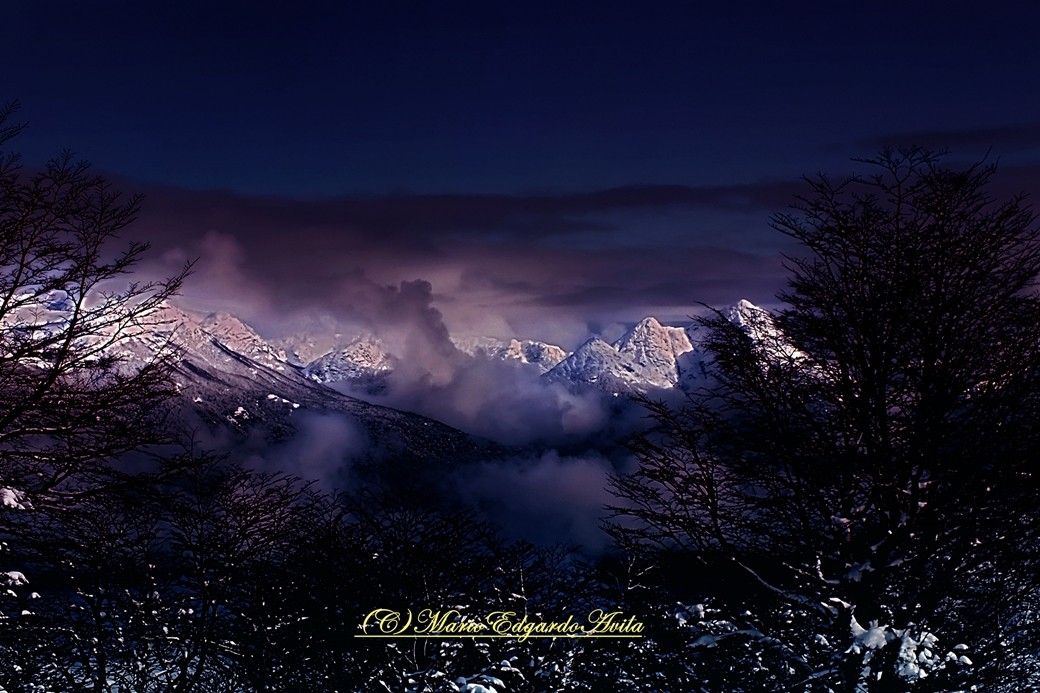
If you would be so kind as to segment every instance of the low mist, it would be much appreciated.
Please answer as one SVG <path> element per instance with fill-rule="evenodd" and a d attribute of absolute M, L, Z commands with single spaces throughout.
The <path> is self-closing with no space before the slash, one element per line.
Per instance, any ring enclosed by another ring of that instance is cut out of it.
<path fill-rule="evenodd" d="M 553 451 L 537 457 L 482 464 L 459 473 L 455 481 L 462 502 L 475 508 L 490 520 L 504 527 L 508 535 L 541 544 L 561 542 L 574 545 L 589 553 L 596 553 L 606 548 L 609 539 L 600 524 L 607 514 L 604 508 L 613 498 L 607 489 L 607 480 L 613 469 L 612 463 L 602 456 L 564 457 Z"/>

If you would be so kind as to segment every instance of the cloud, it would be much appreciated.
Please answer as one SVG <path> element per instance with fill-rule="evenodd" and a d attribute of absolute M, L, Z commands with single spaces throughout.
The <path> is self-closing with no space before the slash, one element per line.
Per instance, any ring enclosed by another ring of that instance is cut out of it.
<path fill-rule="evenodd" d="M 553 450 L 536 458 L 511 460 L 501 463 L 488 463 L 467 470 L 456 479 L 458 491 L 465 502 L 479 510 L 484 516 L 505 527 L 507 532 L 517 537 L 544 544 L 560 542 L 576 544 L 592 554 L 605 548 L 609 540 L 599 524 L 605 515 L 604 506 L 613 499 L 607 488 L 607 479 L 613 468 L 609 461 L 599 456 L 562 456 Z"/>
<path fill-rule="evenodd" d="M 395 372 L 391 377 L 388 392 L 372 401 L 428 416 L 470 433 L 507 445 L 552 446 L 581 442 L 610 428 L 612 439 L 629 429 L 623 425 L 612 399 L 596 390 L 573 390 L 560 383 L 551 382 L 541 377 L 536 368 L 518 362 L 468 357 L 460 354 L 449 377 L 438 382 L 414 368 L 402 376 Z M 604 436 L 604 445 L 611 442 Z"/>
<path fill-rule="evenodd" d="M 942 130 L 923 130 L 892 133 L 862 140 L 860 144 L 873 148 L 908 146 L 918 146 L 930 149 L 950 149 L 955 151 L 961 148 L 993 148 L 998 151 L 1009 151 L 1040 146 L 1040 123 L 1019 123 L 985 128 L 973 128 Z"/>
<path fill-rule="evenodd" d="M 269 471 L 279 471 L 290 470 L 301 479 L 318 481 L 324 489 L 343 488 L 349 485 L 349 476 L 351 465 L 369 449 L 371 442 L 363 429 L 344 414 L 301 412 L 294 417 L 295 431 L 283 444 L 263 447 L 252 459 L 252 466 Z"/>
<path fill-rule="evenodd" d="M 802 187 L 800 181 L 779 179 L 737 184 L 691 186 L 667 184 L 638 184 L 591 191 L 518 195 L 506 194 L 398 194 L 299 199 L 247 195 L 222 191 L 191 191 L 177 188 L 144 186 L 133 182 L 123 182 L 128 187 L 145 190 L 150 198 L 145 212 L 156 218 L 192 220 L 207 225 L 231 226 L 261 217 L 270 228 L 303 227 L 314 230 L 330 227 L 367 230 L 420 243 L 419 249 L 431 249 L 434 240 L 445 235 L 483 236 L 492 231 L 502 236 L 541 237 L 604 230 L 604 224 L 588 219 L 589 215 L 638 210 L 662 211 L 674 208 L 700 207 L 733 210 L 772 210 L 785 206 Z M 431 243 L 420 244 L 423 237 Z"/>
<path fill-rule="evenodd" d="M 196 274 L 185 287 L 185 297 L 198 308 L 234 311 L 272 336 L 302 312 L 325 312 L 346 323 L 423 317 L 413 311 L 415 293 L 427 293 L 447 326 L 455 333 L 534 338 L 574 345 L 584 337 L 579 327 L 588 320 L 630 322 L 660 311 L 683 316 L 696 301 L 727 303 L 742 297 L 765 302 L 783 284 L 778 252 L 786 240 L 768 228 L 768 211 L 781 207 L 798 185 L 789 181 L 770 181 L 745 185 L 705 186 L 642 185 L 588 192 L 533 195 L 390 195 L 378 197 L 299 200 L 164 188 L 150 189 L 135 234 L 153 243 L 160 259 L 152 269 L 168 271 L 187 258 L 201 258 Z"/>

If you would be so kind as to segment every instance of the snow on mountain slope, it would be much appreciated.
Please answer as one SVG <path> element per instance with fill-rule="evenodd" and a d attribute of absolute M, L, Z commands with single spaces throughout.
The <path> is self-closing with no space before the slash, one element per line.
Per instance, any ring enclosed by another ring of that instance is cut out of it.
<path fill-rule="evenodd" d="M 312 315 L 305 312 L 303 316 L 298 316 L 289 321 L 289 334 L 268 341 L 273 347 L 285 351 L 288 363 L 297 366 L 305 366 L 349 342 L 349 337 L 340 332 L 341 326 L 331 317 L 323 315 Z"/>
<path fill-rule="evenodd" d="M 592 338 L 545 375 L 551 379 L 589 385 L 619 394 L 643 393 L 656 389 L 678 389 L 691 390 L 704 384 L 711 359 L 698 335 L 698 325 L 692 325 L 687 328 L 664 326 L 652 316 L 641 321 L 611 345 Z M 787 346 L 768 312 L 745 300 L 721 312 L 730 320 L 747 330 L 752 338 L 780 356 L 790 357 L 794 352 Z"/>
<path fill-rule="evenodd" d="M 746 330 L 754 340 L 759 341 L 766 339 L 774 339 L 780 334 L 768 312 L 745 299 L 741 300 L 723 312 L 730 321 Z"/>
<path fill-rule="evenodd" d="M 396 359 L 387 352 L 384 345 L 373 336 L 359 336 L 345 346 L 330 352 L 313 361 L 304 368 L 304 374 L 312 380 L 321 383 L 348 381 L 371 393 L 377 392 L 385 388 L 387 378 L 395 366 Z"/>
<path fill-rule="evenodd" d="M 591 385 L 610 392 L 623 393 L 641 392 L 646 390 L 646 383 L 639 367 L 630 354 L 623 354 L 615 347 L 598 338 L 590 338 L 563 361 L 546 373 L 545 377 L 551 380 Z"/>
<path fill-rule="evenodd" d="M 361 464 L 374 468 L 387 467 L 416 476 L 425 468 L 433 475 L 439 467 L 494 457 L 498 447 L 428 418 L 371 404 L 342 394 L 306 377 L 301 369 L 277 358 L 284 353 L 266 344 L 252 329 L 230 316 L 199 316 L 167 305 L 153 316 L 155 324 L 134 334 L 120 344 L 119 351 L 130 366 L 146 361 L 171 344 L 176 348 L 173 376 L 179 395 L 171 404 L 174 419 L 229 448 L 233 455 L 249 459 L 261 458 L 275 446 L 293 441 L 303 432 L 314 428 L 316 421 L 338 421 L 355 433 L 355 446 L 338 451 L 345 458 L 328 460 L 329 469 Z"/>
<path fill-rule="evenodd" d="M 283 350 L 275 348 L 261 337 L 250 327 L 237 318 L 225 312 L 209 314 L 201 323 L 200 327 L 226 347 L 257 362 L 280 371 L 286 368 L 287 357 Z"/>
<path fill-rule="evenodd" d="M 728 319 L 735 324 L 744 328 L 754 341 L 760 344 L 770 358 L 780 361 L 789 361 L 804 362 L 805 354 L 797 350 L 787 339 L 776 325 L 772 315 L 767 311 L 745 300 L 741 300 L 725 312 Z"/>
<path fill-rule="evenodd" d="M 648 317 L 637 324 L 612 345 L 597 338 L 589 340 L 547 374 L 550 379 L 589 384 L 611 392 L 624 393 L 646 392 L 653 389 L 675 388 L 680 382 L 680 360 L 683 355 L 693 351 L 694 346 L 684 328 L 663 326 L 654 317 Z"/>
<path fill-rule="evenodd" d="M 652 386 L 665 388 L 677 385 L 679 380 L 678 357 L 694 349 L 686 330 L 682 328 L 662 326 L 654 317 L 648 317 L 639 323 L 613 345 L 621 354 L 629 356 L 639 368 L 644 380 Z"/>
<path fill-rule="evenodd" d="M 537 366 L 542 372 L 546 372 L 566 358 L 567 352 L 558 346 L 541 342 L 529 340 L 519 341 L 513 338 L 502 353 L 503 357 L 516 359 L 523 363 L 527 363 Z"/>
<path fill-rule="evenodd" d="M 512 339 L 507 342 L 493 338 L 468 338 L 455 341 L 456 348 L 465 353 L 477 358 L 512 360 L 537 367 L 541 374 L 549 371 L 567 357 L 567 352 L 558 346 L 538 341 Z"/>
<path fill-rule="evenodd" d="M 201 317 L 168 305 L 158 313 L 163 323 L 128 340 L 122 348 L 139 360 L 155 353 L 169 340 L 184 352 L 178 365 L 179 383 L 201 405 L 214 398 L 223 401 L 242 391 L 254 392 L 253 406 L 262 410 L 279 403 L 304 407 L 300 399 L 308 399 L 307 407 L 320 406 L 320 401 L 335 396 L 323 384 L 346 382 L 359 392 L 375 394 L 385 390 L 389 376 L 401 363 L 376 337 L 361 335 L 303 366 L 295 364 L 285 351 L 271 345 L 246 324 L 225 312 Z M 689 390 L 704 384 L 710 359 L 694 324 L 686 328 L 663 325 L 650 316 L 637 323 L 612 345 L 593 337 L 568 356 L 559 346 L 528 340 L 467 339 L 456 342 L 459 349 L 477 358 L 510 360 L 536 368 L 546 379 L 590 386 L 620 395 L 671 389 Z M 722 313 L 779 356 L 791 356 L 769 313 L 742 300 Z M 245 404 L 228 402 L 227 411 L 210 411 L 207 418 L 240 425 L 247 416 L 265 418 Z M 299 339 L 308 343 L 328 340 L 331 335 L 300 335 Z M 307 396 L 293 394 L 302 387 Z"/>
<path fill-rule="evenodd" d="M 117 347 L 117 354 L 127 359 L 130 364 L 150 359 L 162 350 L 172 347 L 180 352 L 181 361 L 205 369 L 217 371 L 234 371 L 242 368 L 244 363 L 249 362 L 247 369 L 252 373 L 258 365 L 281 372 L 293 369 L 286 363 L 284 353 L 270 346 L 252 329 L 236 318 L 227 314 L 213 314 L 205 316 L 188 312 L 170 304 L 167 304 L 148 317 L 148 325 L 135 331 Z"/>

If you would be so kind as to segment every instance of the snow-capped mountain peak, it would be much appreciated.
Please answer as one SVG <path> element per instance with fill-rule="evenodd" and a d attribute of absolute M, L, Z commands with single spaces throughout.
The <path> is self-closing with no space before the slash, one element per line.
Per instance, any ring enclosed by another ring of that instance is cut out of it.
<path fill-rule="evenodd" d="M 759 329 L 766 325 L 772 327 L 772 321 L 768 312 L 745 299 L 742 299 L 724 311 L 727 318 L 736 325 L 749 329 Z"/>
<path fill-rule="evenodd" d="M 691 389 L 701 386 L 709 376 L 711 356 L 705 349 L 695 324 L 685 328 L 662 325 L 656 318 L 647 316 L 611 345 L 595 338 L 589 340 L 546 375 L 551 379 L 591 385 L 614 393 L 645 392 L 654 389 Z M 730 321 L 746 330 L 750 337 L 779 358 L 802 358 L 784 339 L 769 312 L 745 299 L 720 312 Z"/>
<path fill-rule="evenodd" d="M 201 328 L 211 335 L 227 348 L 277 370 L 284 370 L 284 365 L 287 359 L 285 352 L 272 346 L 249 326 L 236 317 L 225 312 L 210 313 L 201 323 Z"/>
<path fill-rule="evenodd" d="M 287 366 L 284 352 L 273 347 L 244 322 L 226 312 L 202 316 L 167 303 L 148 316 L 145 323 L 123 342 L 124 355 L 132 360 L 146 358 L 164 348 L 167 342 L 215 365 L 227 363 L 232 357 L 232 352 L 274 370 L 285 371 Z"/>
<path fill-rule="evenodd" d="M 510 343 L 508 350 L 509 355 L 517 354 L 517 358 L 523 362 L 536 365 L 544 372 L 549 370 L 567 357 L 567 352 L 559 346 L 542 342 L 529 340 L 518 341 L 514 339 Z"/>
<path fill-rule="evenodd" d="M 623 355 L 613 346 L 596 337 L 589 339 L 577 348 L 573 353 L 547 373 L 548 379 L 590 384 L 613 392 L 625 392 L 639 389 L 642 382 L 638 369 L 630 357 Z"/>
<path fill-rule="evenodd" d="M 350 381 L 370 391 L 375 391 L 385 387 L 385 381 L 396 365 L 396 360 L 386 349 L 385 345 L 373 335 L 361 335 L 342 347 L 327 353 L 306 366 L 303 373 L 312 380 L 323 383 Z"/>
<path fill-rule="evenodd" d="M 725 311 L 725 315 L 730 321 L 744 329 L 753 340 L 761 345 L 771 357 L 780 361 L 791 360 L 802 361 L 806 356 L 794 347 L 776 325 L 773 315 L 766 310 L 757 306 L 746 300 L 742 299 Z"/>
<path fill-rule="evenodd" d="M 589 339 L 547 375 L 552 379 L 591 384 L 611 392 L 645 392 L 652 389 L 664 389 L 676 387 L 681 379 L 679 358 L 695 349 L 686 330 L 679 327 L 664 326 L 655 317 L 648 317 L 639 322 L 614 343 L 609 344 L 598 338 Z"/>
<path fill-rule="evenodd" d="M 642 320 L 613 345 L 620 353 L 629 355 L 642 370 L 650 383 L 662 387 L 670 387 L 678 383 L 679 377 L 677 362 L 678 357 L 695 349 L 686 330 L 682 328 L 663 326 L 655 317 L 649 317 Z"/>
<path fill-rule="evenodd" d="M 482 337 L 455 340 L 455 345 L 460 351 L 477 358 L 511 360 L 535 366 L 543 373 L 547 372 L 567 357 L 567 352 L 559 346 L 538 341 L 511 339 L 507 342 L 494 338 Z"/>
<path fill-rule="evenodd" d="M 456 348 L 478 359 L 498 359 L 520 363 L 551 380 L 589 385 L 614 393 L 648 392 L 653 390 L 698 387 L 707 378 L 710 355 L 705 351 L 695 327 L 668 326 L 649 316 L 634 325 L 612 345 L 597 337 L 589 338 L 570 355 L 556 345 L 531 340 L 483 338 L 457 339 Z M 298 334 L 299 340 L 339 344 L 305 366 L 299 365 L 283 350 L 273 346 L 243 321 L 225 312 L 201 316 L 167 305 L 155 314 L 153 321 L 160 323 L 138 335 L 135 351 L 153 353 L 168 339 L 216 368 L 227 368 L 229 363 L 240 356 L 278 372 L 299 371 L 309 380 L 324 384 L 345 381 L 355 390 L 375 394 L 386 389 L 391 373 L 403 364 L 375 335 L 360 334 L 344 344 L 340 334 Z M 721 313 L 779 357 L 799 357 L 783 339 L 768 312 L 743 299 Z"/>

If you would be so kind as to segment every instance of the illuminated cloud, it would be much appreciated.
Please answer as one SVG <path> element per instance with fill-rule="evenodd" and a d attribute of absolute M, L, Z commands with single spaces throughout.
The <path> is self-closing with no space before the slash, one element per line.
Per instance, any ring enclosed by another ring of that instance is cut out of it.
<path fill-rule="evenodd" d="M 452 333 L 526 337 L 573 342 L 583 338 L 587 322 L 632 322 L 654 312 L 663 319 L 685 319 L 699 302 L 726 303 L 745 296 L 765 303 L 781 285 L 780 251 L 784 239 L 768 228 L 769 212 L 781 206 L 797 185 L 787 182 L 767 182 L 755 185 L 694 188 L 679 186 L 638 186 L 585 193 L 532 196 L 394 196 L 313 200 L 309 201 L 163 188 L 151 189 L 137 233 L 154 244 L 161 260 L 156 272 L 192 256 L 201 258 L 196 277 L 186 289 L 186 298 L 200 305 L 240 311 L 268 333 L 276 333 L 292 314 L 319 309 L 350 324 L 366 326 L 423 317 L 408 301 L 423 281 L 425 310 L 436 309 Z"/>

